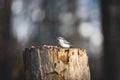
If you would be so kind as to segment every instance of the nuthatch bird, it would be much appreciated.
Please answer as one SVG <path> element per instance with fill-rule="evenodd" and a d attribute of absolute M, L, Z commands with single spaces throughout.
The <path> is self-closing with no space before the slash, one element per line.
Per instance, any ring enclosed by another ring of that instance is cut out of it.
<path fill-rule="evenodd" d="M 66 40 L 62 37 L 57 37 L 58 42 L 61 47 L 66 48 L 70 48 L 72 45 Z"/>

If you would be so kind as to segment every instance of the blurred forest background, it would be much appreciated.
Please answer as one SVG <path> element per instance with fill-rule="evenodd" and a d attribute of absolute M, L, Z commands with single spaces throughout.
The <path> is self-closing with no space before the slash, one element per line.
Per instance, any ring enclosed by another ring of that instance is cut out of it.
<path fill-rule="evenodd" d="M 22 56 L 22 52 L 26 47 L 30 47 L 33 45 L 37 46 L 41 46 L 45 44 L 48 45 L 58 45 L 56 41 L 56 37 L 61 36 L 65 38 L 69 41 L 70 41 L 73 46 L 87 49 L 87 51 L 89 58 L 89 62 L 91 74 L 91 80 L 120 80 L 120 36 L 120 9 L 120 0 L 0 0 L 0 80 L 24 80 L 25 78 L 23 60 Z"/>

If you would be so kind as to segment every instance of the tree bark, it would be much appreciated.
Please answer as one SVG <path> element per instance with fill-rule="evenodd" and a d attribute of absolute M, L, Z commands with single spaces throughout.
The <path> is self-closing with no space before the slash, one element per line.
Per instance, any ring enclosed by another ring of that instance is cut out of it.
<path fill-rule="evenodd" d="M 56 47 L 54 48 L 55 47 L 49 48 L 43 47 L 41 48 L 26 48 L 23 54 L 25 71 L 26 76 L 26 80 L 90 80 L 90 72 L 88 62 L 88 57 L 86 53 L 86 50 L 82 49 L 82 50 L 78 48 L 68 48 L 70 49 Z"/>

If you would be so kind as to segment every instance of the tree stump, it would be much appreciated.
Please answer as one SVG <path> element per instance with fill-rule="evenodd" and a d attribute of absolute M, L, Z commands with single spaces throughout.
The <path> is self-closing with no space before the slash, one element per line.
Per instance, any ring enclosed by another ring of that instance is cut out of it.
<path fill-rule="evenodd" d="M 23 54 L 24 64 L 26 80 L 90 80 L 90 72 L 88 62 L 88 57 L 86 53 L 86 50 L 84 49 L 80 50 L 82 49 L 76 48 L 68 48 L 70 49 L 66 48 L 54 47 L 44 47 L 40 48 L 27 48 L 25 49 Z"/>

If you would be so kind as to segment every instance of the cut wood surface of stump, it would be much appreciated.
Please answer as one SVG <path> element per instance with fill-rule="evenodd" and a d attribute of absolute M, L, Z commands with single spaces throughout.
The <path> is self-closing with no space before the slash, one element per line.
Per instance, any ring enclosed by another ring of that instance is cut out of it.
<path fill-rule="evenodd" d="M 90 73 L 88 61 L 88 57 L 85 49 L 82 49 L 82 50 L 78 48 L 68 48 L 52 47 L 44 47 L 40 48 L 26 48 L 24 51 L 23 55 L 25 71 L 26 80 L 90 80 Z"/>

